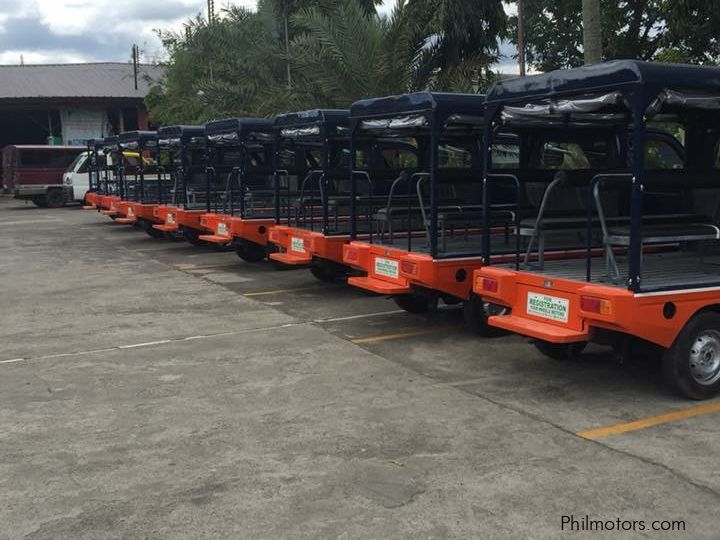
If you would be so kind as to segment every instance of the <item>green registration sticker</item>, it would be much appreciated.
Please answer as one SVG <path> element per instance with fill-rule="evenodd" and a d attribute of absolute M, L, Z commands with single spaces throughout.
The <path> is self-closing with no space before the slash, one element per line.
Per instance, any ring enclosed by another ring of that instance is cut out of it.
<path fill-rule="evenodd" d="M 527 303 L 527 313 L 533 315 L 561 322 L 568 322 L 569 300 L 562 298 L 555 297 L 532 292 L 528 292 Z"/>
<path fill-rule="evenodd" d="M 378 275 L 393 278 L 399 278 L 399 265 L 397 261 L 385 258 L 377 257 L 375 260 L 375 273 Z"/>
<path fill-rule="evenodd" d="M 296 237 L 292 237 L 291 240 L 291 251 L 301 253 L 305 253 L 304 244 L 304 240 L 301 238 Z"/>

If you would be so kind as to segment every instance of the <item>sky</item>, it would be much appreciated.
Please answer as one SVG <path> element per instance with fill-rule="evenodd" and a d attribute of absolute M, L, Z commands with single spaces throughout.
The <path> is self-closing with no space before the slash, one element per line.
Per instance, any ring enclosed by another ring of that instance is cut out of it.
<path fill-rule="evenodd" d="M 137 43 L 143 52 L 144 59 L 150 61 L 163 57 L 163 49 L 154 29 L 180 29 L 184 20 L 206 10 L 207 0 L 51 0 L 0 0 L 0 64 L 18 64 L 22 61 L 27 64 L 114 61 L 129 61 L 132 44 Z M 250 8 L 255 8 L 256 0 L 216 0 L 216 10 L 229 3 Z M 389 13 L 396 0 L 386 0 L 378 10 L 382 13 Z M 506 59 L 500 67 L 501 71 L 514 72 L 511 59 Z M 512 50 L 503 45 L 504 52 L 512 54 Z"/>

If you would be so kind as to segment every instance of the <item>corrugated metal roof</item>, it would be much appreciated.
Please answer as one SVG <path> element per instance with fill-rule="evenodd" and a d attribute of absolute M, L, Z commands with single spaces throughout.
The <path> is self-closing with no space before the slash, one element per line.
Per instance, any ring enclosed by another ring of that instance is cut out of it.
<path fill-rule="evenodd" d="M 163 76 L 163 67 L 151 65 L 139 65 L 138 87 L 135 91 L 132 64 L 124 63 L 90 63 L 88 64 L 20 65 L 0 65 L 0 99 L 79 98 L 85 99 L 98 98 L 144 98 L 154 81 L 158 81 Z"/>

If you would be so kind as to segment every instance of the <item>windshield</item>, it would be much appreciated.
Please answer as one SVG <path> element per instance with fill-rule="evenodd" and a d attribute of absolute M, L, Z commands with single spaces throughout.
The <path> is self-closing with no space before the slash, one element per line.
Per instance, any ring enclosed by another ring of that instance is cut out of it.
<path fill-rule="evenodd" d="M 88 157 L 88 153 L 81 153 L 76 157 L 68 167 L 65 172 L 75 172 L 76 169 L 80 164 L 82 162 Z"/>

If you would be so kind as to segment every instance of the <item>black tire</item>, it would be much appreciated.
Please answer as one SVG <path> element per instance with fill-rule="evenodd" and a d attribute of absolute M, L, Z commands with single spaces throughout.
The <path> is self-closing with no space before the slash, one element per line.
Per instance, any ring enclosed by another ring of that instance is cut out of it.
<path fill-rule="evenodd" d="M 712 398 L 720 393 L 720 314 L 712 312 L 701 312 L 693 317 L 685 326 L 676 339 L 672 346 L 666 350 L 663 356 L 663 370 L 666 380 L 685 397 L 695 400 L 702 400 Z"/>
<path fill-rule="evenodd" d="M 470 298 L 464 302 L 463 309 L 464 320 L 468 328 L 477 335 L 484 337 L 493 337 L 505 335 L 509 332 L 489 325 L 487 320 L 489 315 L 501 315 L 510 312 L 508 308 L 487 302 L 477 295 L 471 294 Z"/>
<path fill-rule="evenodd" d="M 256 263 L 262 261 L 266 256 L 266 251 L 264 246 L 251 242 L 245 242 L 235 250 L 239 258 L 248 263 Z"/>
<path fill-rule="evenodd" d="M 66 202 L 66 197 L 64 191 L 60 189 L 49 189 L 45 197 L 47 208 L 59 208 L 65 206 Z"/>
<path fill-rule="evenodd" d="M 426 296 L 409 293 L 411 294 L 407 294 L 394 296 L 393 299 L 399 307 L 409 313 L 417 314 L 426 313 L 432 308 L 433 301 Z"/>
<path fill-rule="evenodd" d="M 142 219 L 138 219 L 136 223 L 138 227 L 142 229 L 145 232 L 151 237 L 156 239 L 165 238 L 166 236 L 164 231 L 160 231 L 156 229 L 152 226 L 152 223 L 146 220 Z"/>
<path fill-rule="evenodd" d="M 198 230 L 186 227 L 184 227 L 182 233 L 185 240 L 189 243 L 194 246 L 206 246 L 207 242 L 203 241 L 198 237 L 202 234 Z"/>
<path fill-rule="evenodd" d="M 564 344 L 553 343 L 542 340 L 535 340 L 534 344 L 537 349 L 546 356 L 555 360 L 562 361 L 575 359 L 579 357 L 587 346 L 587 342 L 579 342 Z"/>
<path fill-rule="evenodd" d="M 341 266 L 328 262 L 315 262 L 310 268 L 311 274 L 317 279 L 323 282 L 330 283 L 343 279 L 347 276 L 346 272 Z"/>
<path fill-rule="evenodd" d="M 42 196 L 33 196 L 31 199 L 34 205 L 40 208 L 47 208 L 47 202 L 46 198 L 43 194 Z"/>

